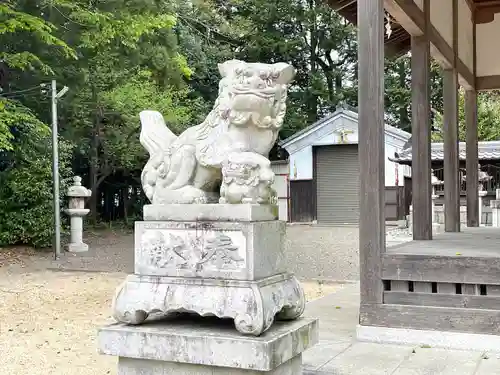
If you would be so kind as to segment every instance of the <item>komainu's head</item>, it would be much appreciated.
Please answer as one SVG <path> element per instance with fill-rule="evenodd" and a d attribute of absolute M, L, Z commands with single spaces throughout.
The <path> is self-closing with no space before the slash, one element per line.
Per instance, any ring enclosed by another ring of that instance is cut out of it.
<path fill-rule="evenodd" d="M 257 63 L 249 63 L 238 60 L 229 60 L 219 65 L 219 70 L 222 78 L 220 82 L 219 99 L 222 116 L 229 116 L 232 124 L 238 126 L 246 126 L 251 119 L 253 124 L 261 128 L 273 128 L 277 130 L 281 127 L 286 110 L 287 89 L 295 75 L 295 69 L 290 64 L 284 63 L 267 64 Z"/>

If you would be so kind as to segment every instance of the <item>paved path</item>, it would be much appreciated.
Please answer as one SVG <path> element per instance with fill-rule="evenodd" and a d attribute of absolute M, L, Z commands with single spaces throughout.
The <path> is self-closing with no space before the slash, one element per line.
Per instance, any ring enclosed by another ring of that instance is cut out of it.
<path fill-rule="evenodd" d="M 448 350 L 433 348 L 423 348 L 419 346 L 404 346 L 356 342 L 355 337 L 355 330 L 358 320 L 359 292 L 359 284 L 345 284 L 338 292 L 309 303 L 306 312 L 307 316 L 320 318 L 320 343 L 304 353 L 304 375 L 493 375 L 500 374 L 500 354 Z"/>

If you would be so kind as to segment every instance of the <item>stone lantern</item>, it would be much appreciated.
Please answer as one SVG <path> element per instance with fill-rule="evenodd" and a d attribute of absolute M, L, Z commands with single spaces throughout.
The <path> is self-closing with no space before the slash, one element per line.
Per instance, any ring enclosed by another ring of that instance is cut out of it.
<path fill-rule="evenodd" d="M 434 172 L 431 168 L 431 178 L 432 192 L 431 199 L 432 205 L 431 209 L 432 215 L 432 223 L 435 224 L 439 223 L 439 221 L 437 217 L 436 218 L 435 207 L 435 201 L 438 197 L 435 190 L 435 186 L 442 185 L 445 183 L 434 175 Z"/>
<path fill-rule="evenodd" d="M 487 172 L 482 171 L 480 168 L 480 164 L 478 164 L 478 175 L 479 185 L 478 189 L 479 199 L 479 225 L 482 226 L 483 224 L 482 215 L 483 217 L 483 199 L 487 194 L 487 190 L 485 190 L 485 184 L 492 179 L 492 175 L 491 177 Z M 485 218 L 484 224 L 486 224 L 486 220 Z"/>
<path fill-rule="evenodd" d="M 72 252 L 83 252 L 88 251 L 88 245 L 83 242 L 83 217 L 87 215 L 90 211 L 89 209 L 85 209 L 85 199 L 91 196 L 91 190 L 88 189 L 81 185 L 81 177 L 77 176 L 73 177 L 74 184 L 68 190 L 67 195 L 69 198 L 69 208 L 65 210 L 65 213 L 70 216 L 70 242 L 67 246 L 67 251 Z"/>
<path fill-rule="evenodd" d="M 484 190 L 485 188 L 484 184 L 492 179 L 492 177 L 488 173 L 481 170 L 480 168 L 481 168 L 480 164 L 478 164 L 478 171 L 479 189 L 477 189 L 481 192 L 485 192 L 486 193 L 482 195 L 485 196 L 487 192 L 487 191 Z"/>
<path fill-rule="evenodd" d="M 432 225 L 437 225 L 439 224 L 438 215 L 436 214 L 435 205 L 435 201 L 439 196 L 436 194 L 435 187 L 439 185 L 443 185 L 445 183 L 442 181 L 434 175 L 434 170 L 431 169 L 431 183 L 432 187 L 431 202 L 431 219 Z M 408 223 L 411 228 L 411 224 L 413 221 L 413 207 L 414 206 L 410 205 L 410 222 Z"/>
<path fill-rule="evenodd" d="M 479 200 L 478 204 L 479 208 L 479 225 L 482 226 L 483 224 L 482 216 L 483 210 L 483 199 L 487 194 L 487 190 L 485 190 L 485 184 L 493 178 L 488 173 L 481 170 L 481 166 L 482 165 L 478 164 L 478 190 Z M 466 181 L 466 176 L 463 176 L 463 180 Z M 486 223 L 486 220 L 483 222 Z"/>

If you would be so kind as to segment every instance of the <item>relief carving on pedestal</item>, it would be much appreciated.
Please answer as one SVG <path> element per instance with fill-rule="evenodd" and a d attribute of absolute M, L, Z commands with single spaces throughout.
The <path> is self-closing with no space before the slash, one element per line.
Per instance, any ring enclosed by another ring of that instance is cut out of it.
<path fill-rule="evenodd" d="M 244 267 L 245 263 L 245 259 L 239 254 L 240 246 L 236 245 L 231 237 L 219 231 L 203 232 L 205 231 L 146 230 L 141 237 L 141 243 L 142 251 L 149 259 L 151 266 L 159 268 L 167 268 L 171 267 L 181 269 L 193 269 L 200 270 L 207 268 L 222 270 L 234 270 Z"/>

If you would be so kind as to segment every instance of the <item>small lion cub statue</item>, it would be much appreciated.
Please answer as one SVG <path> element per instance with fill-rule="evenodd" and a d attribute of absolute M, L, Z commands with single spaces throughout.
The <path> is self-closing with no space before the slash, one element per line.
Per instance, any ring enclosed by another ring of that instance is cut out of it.
<path fill-rule="evenodd" d="M 219 202 L 223 204 L 225 203 L 236 204 L 240 203 L 263 204 L 276 204 L 277 196 L 276 192 L 272 187 L 275 176 L 271 169 L 269 160 L 265 157 L 259 154 L 251 152 L 234 152 L 229 154 L 222 164 L 222 174 L 223 178 L 220 193 L 221 193 Z"/>

